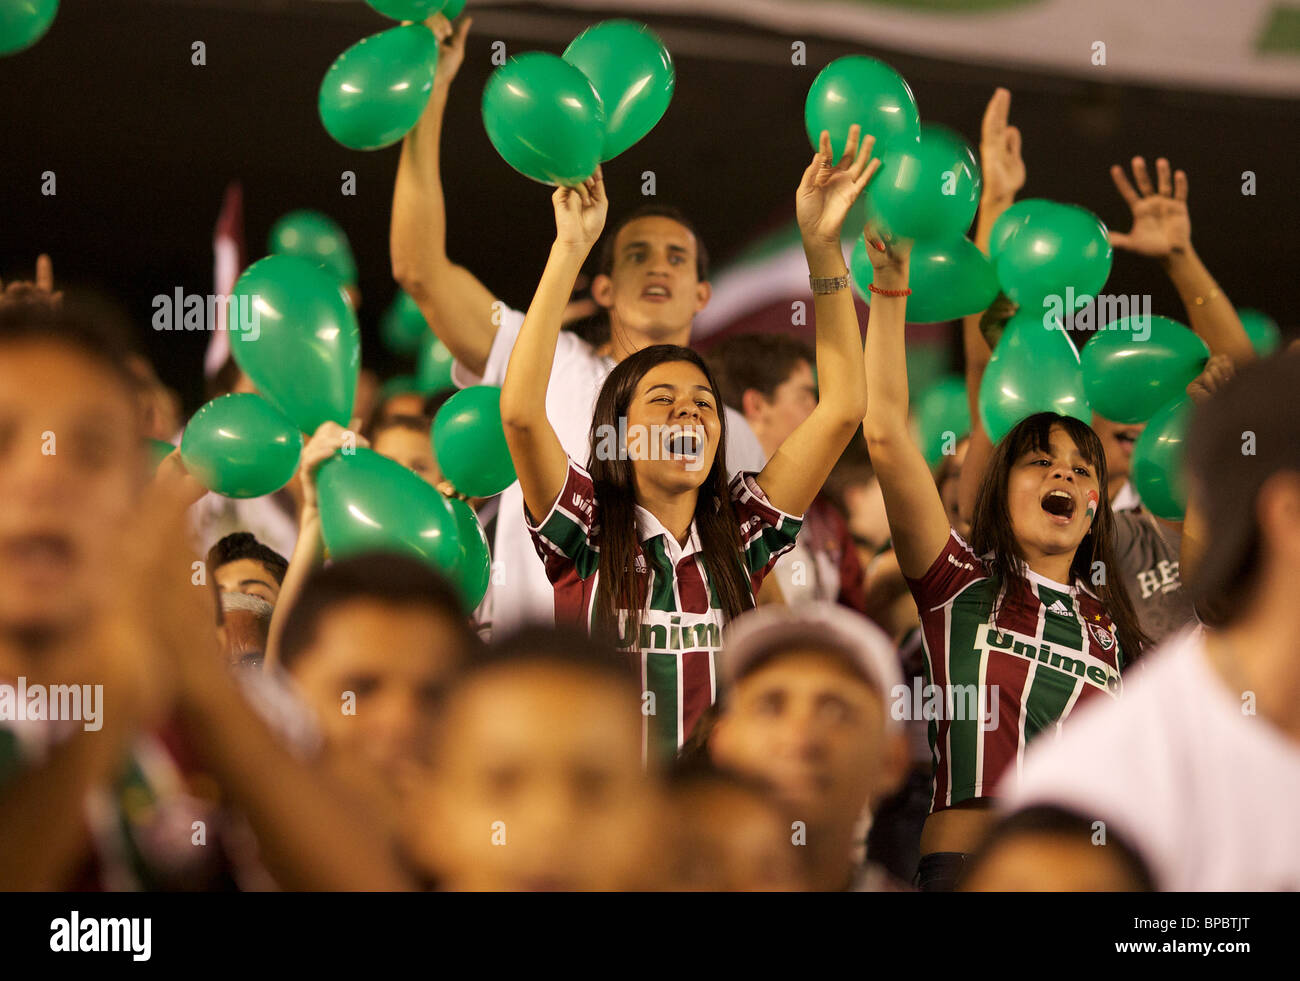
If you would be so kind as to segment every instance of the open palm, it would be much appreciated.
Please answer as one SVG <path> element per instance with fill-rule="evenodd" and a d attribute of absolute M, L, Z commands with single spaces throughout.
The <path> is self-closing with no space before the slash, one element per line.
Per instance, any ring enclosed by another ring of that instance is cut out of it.
<path fill-rule="evenodd" d="M 1187 249 L 1190 245 L 1191 233 L 1190 218 L 1187 206 L 1188 182 L 1185 173 L 1180 170 L 1171 175 L 1169 161 L 1163 157 L 1157 160 L 1157 186 L 1153 187 L 1143 158 L 1135 157 L 1131 163 L 1138 191 L 1129 181 L 1122 167 L 1116 165 L 1111 168 L 1112 180 L 1132 211 L 1133 225 L 1129 233 L 1110 232 L 1110 240 L 1113 245 L 1148 257 L 1162 258 Z"/>
<path fill-rule="evenodd" d="M 829 131 L 822 131 L 819 149 L 803 176 L 796 194 L 796 216 L 804 239 L 838 243 L 842 226 L 850 208 L 880 166 L 880 160 L 869 157 L 875 138 L 869 135 L 859 143 L 860 127 L 855 124 L 850 129 L 844 153 L 838 164 L 833 166 Z"/>

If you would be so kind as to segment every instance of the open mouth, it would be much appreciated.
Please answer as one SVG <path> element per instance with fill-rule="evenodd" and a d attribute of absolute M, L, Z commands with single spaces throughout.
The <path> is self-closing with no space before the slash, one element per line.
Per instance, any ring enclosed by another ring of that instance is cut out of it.
<path fill-rule="evenodd" d="M 1076 506 L 1074 497 L 1064 490 L 1056 489 L 1048 493 L 1039 504 L 1057 523 L 1068 524 L 1073 517 Z"/>
<path fill-rule="evenodd" d="M 704 448 L 704 441 L 702 433 L 694 429 L 678 429 L 674 428 L 665 432 L 664 439 L 664 447 L 668 459 L 693 461 L 698 459 Z"/>
<path fill-rule="evenodd" d="M 645 288 L 641 295 L 642 299 L 650 300 L 656 302 L 665 302 L 671 299 L 671 292 L 666 286 L 655 284 Z"/>
<path fill-rule="evenodd" d="M 38 533 L 11 537 L 0 545 L 0 558 L 27 574 L 62 574 L 69 570 L 74 560 L 74 550 L 71 543 L 65 536 L 54 533 Z"/>

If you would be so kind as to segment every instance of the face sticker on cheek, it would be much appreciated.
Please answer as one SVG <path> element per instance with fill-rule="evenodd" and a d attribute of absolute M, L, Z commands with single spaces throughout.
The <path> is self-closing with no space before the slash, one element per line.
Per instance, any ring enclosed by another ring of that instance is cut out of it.
<path fill-rule="evenodd" d="M 1095 490 L 1089 490 L 1087 494 L 1087 502 L 1086 515 L 1089 520 L 1093 519 L 1099 507 L 1099 493 Z"/>

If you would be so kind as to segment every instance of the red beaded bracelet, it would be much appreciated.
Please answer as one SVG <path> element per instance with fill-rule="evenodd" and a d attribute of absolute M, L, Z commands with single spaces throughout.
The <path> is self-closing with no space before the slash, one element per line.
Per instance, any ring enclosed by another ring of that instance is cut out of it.
<path fill-rule="evenodd" d="M 909 287 L 901 290 L 887 290 L 878 288 L 873 284 L 869 284 L 869 290 L 874 293 L 884 296 L 891 297 L 903 297 L 910 296 L 912 292 Z"/>

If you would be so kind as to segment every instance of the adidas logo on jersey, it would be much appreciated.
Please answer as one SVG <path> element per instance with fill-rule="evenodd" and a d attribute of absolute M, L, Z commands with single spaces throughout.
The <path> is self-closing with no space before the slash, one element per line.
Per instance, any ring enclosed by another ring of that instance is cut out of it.
<path fill-rule="evenodd" d="M 1048 612 L 1054 614 L 1064 616 L 1068 616 L 1072 615 L 1071 610 L 1064 604 L 1062 600 L 1056 599 L 1048 608 Z"/>

